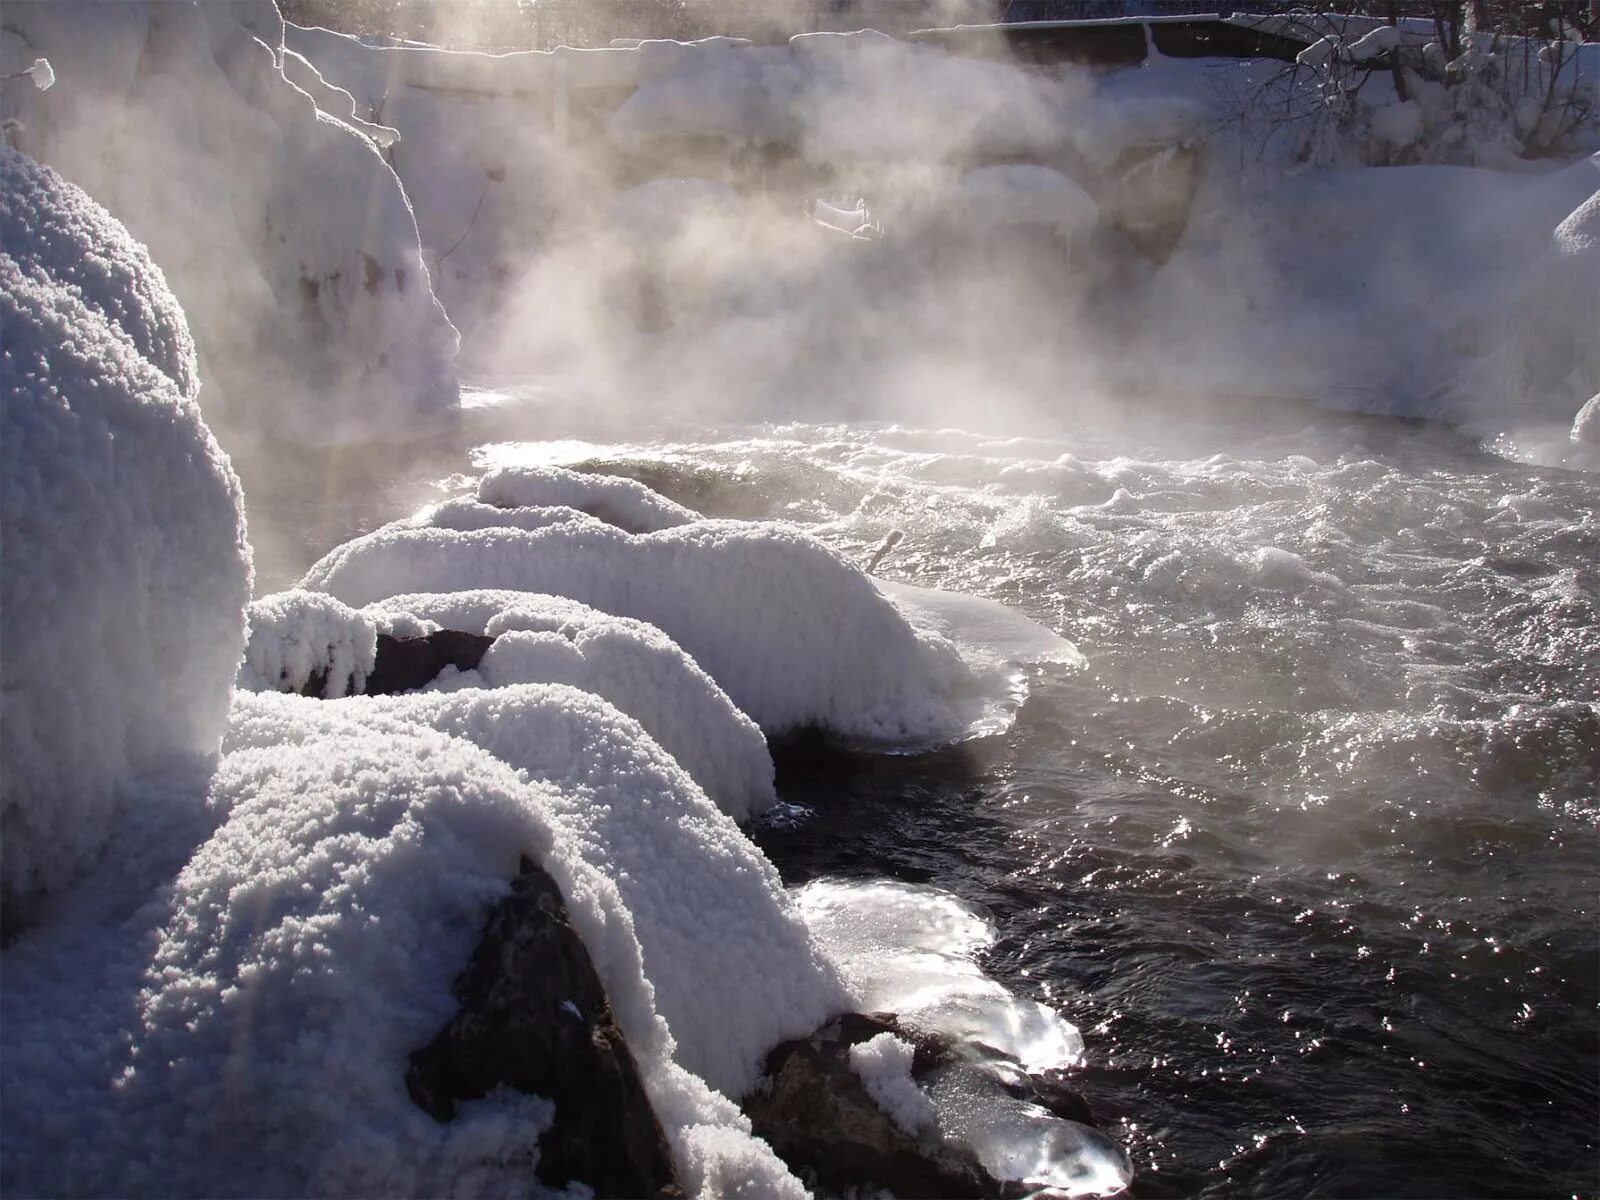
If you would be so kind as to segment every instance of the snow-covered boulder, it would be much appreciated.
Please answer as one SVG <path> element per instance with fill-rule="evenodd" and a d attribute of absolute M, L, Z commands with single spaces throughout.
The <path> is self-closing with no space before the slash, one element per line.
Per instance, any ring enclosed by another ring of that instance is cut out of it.
<path fill-rule="evenodd" d="M 1555 227 L 1544 255 L 1530 263 L 1511 301 L 1509 320 L 1504 323 L 1503 363 L 1505 395 L 1515 412 L 1563 417 L 1575 411 L 1600 389 L 1600 192 L 1599 188 Z M 1600 181 L 1600 155 L 1566 169 Z"/>
<path fill-rule="evenodd" d="M 550 593 L 656 626 L 686 651 L 744 712 L 770 733 L 812 725 L 846 738 L 897 745 L 960 738 L 978 716 L 983 702 L 972 675 L 948 639 L 912 627 L 862 572 L 814 539 L 789 527 L 721 521 L 701 521 L 647 534 L 631 534 L 600 523 L 563 523 L 536 529 L 495 528 L 461 531 L 391 525 L 337 548 L 312 567 L 299 586 L 328 592 L 348 604 L 361 605 L 406 592 L 439 592 L 457 588 L 494 588 Z"/>
<path fill-rule="evenodd" d="M 285 79 L 282 67 L 283 23 L 270 0 L 218 4 L 14 0 L 6 6 L 6 64 L 41 54 L 49 58 L 61 79 L 49 92 L 6 87 L 3 114 L 22 121 L 19 146 L 88 190 L 149 247 L 193 321 L 202 374 L 215 384 L 201 395 L 210 420 L 246 435 L 314 443 L 396 436 L 447 417 L 456 404 L 455 331 L 433 294 L 410 204 L 372 139 L 317 108 L 312 97 Z"/>
<path fill-rule="evenodd" d="M 526 855 L 557 883 L 634 1057 L 686 1188 L 697 1197 L 805 1195 L 728 1099 L 686 1070 L 645 965 L 674 948 L 668 940 L 642 952 L 641 944 L 700 920 L 700 954 L 713 957 L 719 1005 L 700 1004 L 727 1021 L 727 1048 L 710 1047 L 704 1028 L 685 1025 L 696 1054 L 722 1055 L 741 1084 L 750 1044 L 781 1037 L 836 1001 L 838 985 L 817 958 L 770 870 L 740 870 L 760 855 L 745 842 L 709 871 L 681 872 L 706 844 L 739 835 L 631 723 L 601 702 L 569 692 L 543 704 L 524 696 L 325 701 L 277 694 L 241 696 L 217 772 L 181 820 L 124 824 L 128 896 L 100 892 L 44 937 L 24 938 L 7 950 L 0 1017 L 0 1088 L 6 1101 L 0 1184 L 8 1194 L 441 1196 L 538 1194 L 541 1136 L 553 1119 L 547 1099 L 502 1088 L 439 1122 L 407 1094 L 406 1064 L 458 1011 L 451 987 Z M 468 742 L 427 727 L 427 705 L 486 740 L 499 718 L 537 710 L 553 741 L 522 751 L 541 766 L 532 779 Z M 784 974 L 765 983 L 754 972 L 798 946 Z M 762 1003 L 762 989 L 790 988 L 781 1005 Z M 595 798 L 616 802 L 615 811 L 582 811 Z M 610 863 L 630 868 L 628 880 L 612 878 Z"/>
<path fill-rule="evenodd" d="M 375 665 L 378 628 L 375 620 L 320 592 L 290 591 L 267 596 L 250 604 L 248 611 L 248 640 L 238 683 L 250 691 L 312 692 L 330 699 L 361 692 Z"/>
<path fill-rule="evenodd" d="M 490 469 L 479 482 L 477 497 L 481 503 L 503 508 L 542 506 L 562 506 L 577 509 L 628 532 L 646 533 L 683 525 L 699 519 L 700 515 L 629 478 L 590 474 L 552 466 L 507 466 Z"/>
<path fill-rule="evenodd" d="M 206 427 L 192 396 L 192 355 L 183 314 L 141 247 L 82 191 L 10 149 L 0 151 L 0 538 L 6 561 L 0 576 L 0 695 L 0 855 L 8 923 L 23 917 L 32 901 L 62 888 L 92 861 L 110 836 L 120 782 L 217 749 L 243 641 L 251 568 L 237 478 Z"/>
<path fill-rule="evenodd" d="M 1600 448 L 1600 392 L 1586 401 L 1575 417 L 1570 434 L 1570 440 L 1577 444 L 1590 447 Z"/>

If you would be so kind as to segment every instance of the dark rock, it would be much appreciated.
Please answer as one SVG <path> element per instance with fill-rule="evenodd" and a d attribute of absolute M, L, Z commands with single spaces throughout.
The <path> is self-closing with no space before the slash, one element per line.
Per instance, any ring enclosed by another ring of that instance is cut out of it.
<path fill-rule="evenodd" d="M 429 683 L 448 665 L 461 670 L 476 669 L 494 638 L 451 630 L 441 630 L 423 637 L 400 638 L 378 633 L 374 666 L 366 681 L 364 695 L 388 695 L 423 687 Z"/>
<path fill-rule="evenodd" d="M 849 1048 L 887 1031 L 917 1043 L 917 1036 L 904 1030 L 892 1014 L 846 1014 L 821 1027 L 811 1037 L 782 1043 L 770 1053 L 766 1065 L 770 1086 L 746 1098 L 743 1104 L 755 1130 L 796 1173 L 813 1177 L 824 1187 L 841 1192 L 868 1184 L 887 1189 L 904 1200 L 920 1197 L 976 1197 L 999 1195 L 999 1188 L 964 1148 L 907 1135 L 878 1107 L 849 1063 Z"/>
<path fill-rule="evenodd" d="M 458 1101 L 479 1098 L 503 1084 L 554 1102 L 554 1126 L 540 1138 L 538 1176 L 554 1188 L 579 1180 L 601 1197 L 682 1198 L 665 1137 L 586 948 L 574 930 L 556 883 L 526 857 L 509 895 L 494 909 L 470 962 L 452 986 L 462 1008 L 428 1045 L 412 1054 L 406 1084 L 414 1102 L 441 1122 L 454 1118 Z"/>

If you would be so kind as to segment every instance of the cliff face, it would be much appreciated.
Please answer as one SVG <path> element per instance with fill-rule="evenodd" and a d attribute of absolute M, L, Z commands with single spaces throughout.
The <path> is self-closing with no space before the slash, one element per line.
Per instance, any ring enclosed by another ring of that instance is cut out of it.
<path fill-rule="evenodd" d="M 19 2 L 6 5 L 0 53 L 6 71 L 47 56 L 60 80 L 50 91 L 8 86 L 2 100 L 16 146 L 85 188 L 147 244 L 191 319 L 199 352 L 206 414 L 228 435 L 326 443 L 361 436 L 396 436 L 448 414 L 456 404 L 455 330 L 433 294 L 409 202 L 375 145 L 350 125 L 326 114 L 282 72 L 283 23 L 270 0 L 195 6 L 159 3 Z"/>

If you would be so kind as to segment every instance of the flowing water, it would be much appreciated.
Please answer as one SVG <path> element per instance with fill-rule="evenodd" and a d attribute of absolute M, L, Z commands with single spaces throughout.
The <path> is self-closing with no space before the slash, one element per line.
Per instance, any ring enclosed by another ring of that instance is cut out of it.
<path fill-rule="evenodd" d="M 1137 1165 L 1137 1196 L 1568 1196 L 1600 1191 L 1600 941 L 1595 916 L 1600 834 L 1600 477 L 1512 465 L 1437 427 L 1362 419 L 1288 405 L 1147 406 L 1056 423 L 1025 438 L 852 424 L 792 424 L 594 440 L 480 445 L 475 462 L 543 461 L 630 475 L 707 514 L 795 521 L 862 561 L 894 530 L 904 535 L 877 570 L 885 577 L 999 599 L 1077 642 L 1087 670 L 1038 669 L 1018 721 L 1007 733 L 925 755 L 892 757 L 798 749 L 780 755 L 780 792 L 815 816 L 757 836 L 791 884 L 826 876 L 929 882 L 988 908 L 1000 932 L 984 966 L 1019 994 L 1054 1006 L 1083 1030 L 1082 1090 Z"/>

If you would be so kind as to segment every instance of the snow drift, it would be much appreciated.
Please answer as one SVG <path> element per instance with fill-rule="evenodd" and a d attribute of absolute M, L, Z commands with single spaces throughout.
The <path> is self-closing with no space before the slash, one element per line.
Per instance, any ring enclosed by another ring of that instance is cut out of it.
<path fill-rule="evenodd" d="M 192 352 L 182 312 L 143 249 L 82 191 L 10 149 L 0 149 L 0 306 L 5 352 L 0 357 L 0 536 L 6 560 L 0 576 L 0 696 L 0 821 L 7 922 L 16 922 L 34 900 L 58 890 L 89 863 L 109 839 L 119 782 L 179 759 L 215 752 L 227 714 L 229 687 L 243 644 L 242 611 L 252 576 L 237 479 L 207 429 L 193 400 Z"/>

